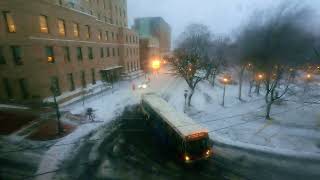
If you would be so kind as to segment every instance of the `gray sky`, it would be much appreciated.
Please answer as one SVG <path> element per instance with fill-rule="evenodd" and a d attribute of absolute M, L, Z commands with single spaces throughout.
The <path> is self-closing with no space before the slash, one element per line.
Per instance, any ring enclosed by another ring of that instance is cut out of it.
<path fill-rule="evenodd" d="M 172 27 L 173 42 L 189 23 L 202 23 L 208 25 L 214 33 L 228 35 L 236 31 L 240 24 L 245 23 L 252 14 L 257 10 L 269 9 L 278 5 L 285 0 L 127 0 L 128 4 L 128 10 L 129 24 L 130 28 L 133 23 L 134 18 L 140 17 L 157 16 L 163 17 Z M 320 0 L 300 0 L 297 2 L 309 4 L 318 11 L 320 11 Z M 296 0 L 286 0 L 288 2 L 296 2 Z"/>

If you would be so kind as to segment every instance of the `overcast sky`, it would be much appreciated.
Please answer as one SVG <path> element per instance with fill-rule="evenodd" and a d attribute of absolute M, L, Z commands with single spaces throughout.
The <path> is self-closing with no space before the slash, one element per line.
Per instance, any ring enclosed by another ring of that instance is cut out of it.
<path fill-rule="evenodd" d="M 189 23 L 202 23 L 208 25 L 214 33 L 228 35 L 236 32 L 240 24 L 245 23 L 248 19 L 255 11 L 269 9 L 275 7 L 284 1 L 289 2 L 296 2 L 296 0 L 127 0 L 128 4 L 128 8 L 129 26 L 131 27 L 135 17 L 162 16 L 170 25 L 172 29 L 173 42 Z M 320 0 L 297 0 L 298 2 L 310 5 L 320 11 Z"/>

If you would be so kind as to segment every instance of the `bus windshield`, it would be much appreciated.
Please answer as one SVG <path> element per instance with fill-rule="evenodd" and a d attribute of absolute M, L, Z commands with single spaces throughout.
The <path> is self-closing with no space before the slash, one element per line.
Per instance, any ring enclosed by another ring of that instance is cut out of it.
<path fill-rule="evenodd" d="M 191 154 L 192 155 L 197 155 L 201 154 L 208 149 L 208 138 L 203 138 L 205 139 L 194 140 L 196 141 L 191 141 L 187 142 L 187 144 L 186 149 L 187 147 L 187 152 Z"/>

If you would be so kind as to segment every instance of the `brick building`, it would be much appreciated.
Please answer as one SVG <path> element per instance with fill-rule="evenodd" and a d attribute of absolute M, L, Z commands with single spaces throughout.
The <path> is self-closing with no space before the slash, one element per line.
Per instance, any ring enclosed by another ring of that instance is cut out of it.
<path fill-rule="evenodd" d="M 41 101 L 46 98 L 52 96 L 51 87 L 55 87 L 58 93 L 61 97 L 68 98 L 78 96 L 81 89 L 96 83 L 101 80 L 112 81 L 116 80 L 122 74 L 127 74 L 140 70 L 139 55 L 139 39 L 138 34 L 127 28 L 127 5 L 126 0 L 0 0 L 0 100 L 29 101 Z"/>

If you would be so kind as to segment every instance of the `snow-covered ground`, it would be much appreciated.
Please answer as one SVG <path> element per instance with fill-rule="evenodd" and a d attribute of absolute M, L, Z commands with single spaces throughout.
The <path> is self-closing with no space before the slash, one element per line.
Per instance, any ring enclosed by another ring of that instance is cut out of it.
<path fill-rule="evenodd" d="M 280 151 L 287 150 L 294 152 L 320 153 L 320 117 L 319 104 L 313 104 L 301 103 L 301 96 L 292 95 L 286 98 L 291 101 L 286 101 L 279 105 L 274 105 L 272 111 L 273 121 L 268 121 L 264 119 L 265 105 L 263 95 L 248 97 L 248 85 L 244 85 L 243 90 L 243 101 L 237 100 L 238 86 L 234 85 L 227 86 L 226 93 L 225 106 L 221 107 L 222 95 L 222 87 L 218 84 L 214 88 L 207 82 L 200 83 L 192 99 L 192 108 L 184 108 L 184 90 L 188 89 L 187 85 L 183 79 L 172 76 L 168 71 L 164 70 L 158 74 L 150 75 L 151 82 L 149 88 L 132 90 L 132 83 L 136 86 L 144 81 L 144 77 L 133 81 L 120 82 L 116 84 L 113 89 L 89 98 L 84 102 L 77 102 L 63 107 L 63 110 L 67 110 L 74 114 L 83 114 L 88 107 L 94 108 L 98 123 L 90 123 L 79 126 L 76 131 L 61 140 L 57 145 L 75 142 L 103 125 L 108 123 L 116 116 L 120 114 L 126 106 L 139 103 L 140 97 L 143 93 L 150 92 L 154 92 L 158 93 L 178 110 L 182 112 L 186 111 L 188 115 L 208 129 L 212 138 L 217 135 L 235 142 L 240 142 L 244 144 L 258 145 Z M 73 146 L 54 146 L 46 153 L 37 173 L 47 172 L 49 170 L 54 170 L 64 158 L 71 154 L 73 150 Z M 39 176 L 39 179 L 49 179 L 52 174 L 47 174 L 44 176 Z"/>
<path fill-rule="evenodd" d="M 288 96 L 284 99 L 290 100 L 284 102 L 280 105 L 274 105 L 272 109 L 272 116 L 273 120 L 269 121 L 264 119 L 265 108 L 264 95 L 250 97 L 248 95 L 248 85 L 244 85 L 243 90 L 243 97 L 244 101 L 237 100 L 238 90 L 238 85 L 231 85 L 227 87 L 226 92 L 225 107 L 221 107 L 223 88 L 217 84 L 214 88 L 207 82 L 203 82 L 199 84 L 192 100 L 192 107 L 187 110 L 188 115 L 208 129 L 212 136 L 216 134 L 234 141 L 238 141 L 251 144 L 270 147 L 274 149 L 285 150 L 290 150 L 302 152 L 307 152 L 320 153 L 320 104 L 301 103 L 310 100 L 300 94 Z M 162 93 L 163 97 L 177 109 L 182 112 L 184 111 L 184 98 L 183 94 L 185 89 L 188 89 L 186 83 L 180 78 L 175 78 L 168 75 L 164 75 L 153 80 L 151 86 L 155 88 L 164 87 L 160 82 L 164 81 L 169 84 L 168 88 Z M 314 96 L 320 94 L 320 87 L 315 86 L 313 92 L 319 94 L 313 94 Z"/>
<path fill-rule="evenodd" d="M 70 155 L 73 152 L 74 148 L 77 144 L 73 142 L 78 142 L 82 138 L 106 124 L 112 120 L 117 116 L 121 114 L 125 107 L 129 105 L 137 104 L 139 100 L 131 88 L 132 83 L 138 84 L 143 80 L 138 79 L 131 82 L 120 82 L 115 84 L 113 89 L 109 89 L 109 90 L 105 92 L 89 98 L 84 101 L 75 102 L 62 108 L 63 111 L 69 111 L 74 114 L 83 114 L 87 108 L 93 108 L 96 116 L 95 123 L 89 123 L 81 125 L 71 134 L 65 137 L 51 148 L 47 151 L 39 166 L 37 174 L 41 174 L 50 170 L 56 170 L 60 164 L 60 162 Z M 37 179 L 51 179 L 54 174 L 50 173 L 40 176 L 38 176 Z M 69 144 L 71 145 L 64 145 Z"/>

